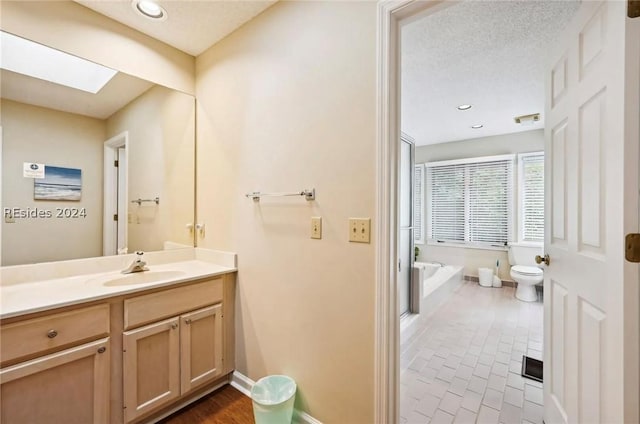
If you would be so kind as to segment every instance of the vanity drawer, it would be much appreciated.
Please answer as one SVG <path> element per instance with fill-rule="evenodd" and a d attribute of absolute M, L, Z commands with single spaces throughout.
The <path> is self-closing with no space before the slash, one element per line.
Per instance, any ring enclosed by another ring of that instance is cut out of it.
<path fill-rule="evenodd" d="M 223 298 L 223 287 L 222 276 L 212 280 L 136 297 L 124 300 L 124 324 L 126 330 L 203 307 L 221 302 Z"/>
<path fill-rule="evenodd" d="M 4 363 L 23 357 L 34 356 L 40 353 L 66 347 L 109 335 L 109 304 L 103 304 L 65 312 L 58 313 L 5 325 L 0 328 L 0 350 L 1 354 L 0 361 Z"/>

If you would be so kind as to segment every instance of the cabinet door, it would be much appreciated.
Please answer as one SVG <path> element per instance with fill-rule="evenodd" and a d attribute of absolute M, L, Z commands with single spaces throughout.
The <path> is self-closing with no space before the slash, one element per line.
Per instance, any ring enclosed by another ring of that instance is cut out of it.
<path fill-rule="evenodd" d="M 185 393 L 201 385 L 214 379 L 222 374 L 222 304 L 201 309 L 181 316 L 181 392 Z"/>
<path fill-rule="evenodd" d="M 109 338 L 97 341 L 25 362 L 0 370 L 0 420 L 3 424 L 46 423 L 109 423 L 109 407 L 110 391 L 109 376 L 110 354 L 108 350 Z"/>
<path fill-rule="evenodd" d="M 123 344 L 124 348 L 123 361 L 123 386 L 125 420 L 128 422 L 175 399 L 180 395 L 179 328 L 179 318 L 173 318 L 123 333 Z"/>

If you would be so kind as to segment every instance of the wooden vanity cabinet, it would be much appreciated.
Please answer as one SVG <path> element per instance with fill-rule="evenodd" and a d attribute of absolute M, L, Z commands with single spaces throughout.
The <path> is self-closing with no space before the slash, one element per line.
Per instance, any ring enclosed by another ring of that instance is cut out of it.
<path fill-rule="evenodd" d="M 0 326 L 0 420 L 2 424 L 48 423 L 113 424 L 150 422 L 228 381 L 226 377 L 234 370 L 234 330 L 235 272 L 213 278 L 122 296 L 115 296 L 100 302 L 63 308 L 53 312 L 42 312 L 25 317 L 3 320 Z"/>
<path fill-rule="evenodd" d="M 110 383 L 110 357 L 109 326 L 109 305 L 100 306 L 76 309 L 68 312 L 56 313 L 3 325 L 0 330 L 2 337 L 2 362 L 9 365 L 0 369 L 0 420 L 3 424 L 46 423 L 109 423 Z"/>
<path fill-rule="evenodd" d="M 222 278 L 125 300 L 125 321 L 132 325 L 148 321 L 156 317 L 165 317 L 169 311 L 184 313 L 123 332 L 123 386 L 125 423 L 131 422 L 172 402 L 195 389 L 215 380 L 223 375 L 223 351 Z M 212 302 L 218 302 L 205 308 L 200 305 Z"/>
<path fill-rule="evenodd" d="M 98 341 L 86 344 L 12 366 L 1 371 L 1 404 L 0 420 L 3 424 L 46 423 L 109 423 L 109 400 L 110 396 L 108 339 L 103 339 Z"/>
<path fill-rule="evenodd" d="M 125 421 L 128 422 L 176 399 L 180 396 L 180 342 L 179 337 L 180 331 L 178 318 L 173 318 L 123 333 L 123 372 L 124 404 Z"/>
<path fill-rule="evenodd" d="M 181 316 L 180 337 L 181 393 L 184 394 L 222 375 L 222 348 L 223 344 L 222 329 L 222 304 L 217 305 L 198 310 Z"/>

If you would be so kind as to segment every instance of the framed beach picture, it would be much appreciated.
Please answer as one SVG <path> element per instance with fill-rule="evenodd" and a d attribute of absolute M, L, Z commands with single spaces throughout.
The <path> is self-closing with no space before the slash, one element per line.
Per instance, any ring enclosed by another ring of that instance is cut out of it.
<path fill-rule="evenodd" d="M 81 198 L 82 184 L 81 177 L 82 169 L 66 168 L 51 166 L 45 166 L 45 177 L 43 178 L 34 180 L 34 200 L 50 200 L 79 201 Z"/>

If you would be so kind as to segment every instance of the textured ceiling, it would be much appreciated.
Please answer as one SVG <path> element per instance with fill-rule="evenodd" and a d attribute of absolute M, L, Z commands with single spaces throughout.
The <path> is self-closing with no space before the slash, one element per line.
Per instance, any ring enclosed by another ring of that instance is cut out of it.
<path fill-rule="evenodd" d="M 156 1 L 167 11 L 168 17 L 165 21 L 154 21 L 141 16 L 133 9 L 129 0 L 75 0 L 76 2 L 132 28 L 159 40 L 195 57 L 276 2 L 263 0 L 256 1 L 244 0 L 162 0 Z"/>
<path fill-rule="evenodd" d="M 402 30 L 402 130 L 414 138 L 418 146 L 544 128 L 544 116 L 539 123 L 528 126 L 514 124 L 513 117 L 521 115 L 544 112 L 544 71 L 548 47 L 580 6 L 578 1 L 466 1 L 407 24 Z M 458 112 L 456 106 L 471 103 L 472 109 Z M 469 127 L 476 124 L 485 125 L 482 129 L 474 130 Z"/>

